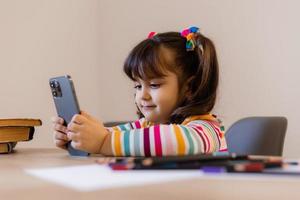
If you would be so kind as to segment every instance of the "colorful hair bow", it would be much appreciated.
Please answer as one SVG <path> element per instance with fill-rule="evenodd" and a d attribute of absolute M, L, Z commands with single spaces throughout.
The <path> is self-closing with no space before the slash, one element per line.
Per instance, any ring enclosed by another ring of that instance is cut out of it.
<path fill-rule="evenodd" d="M 154 37 L 157 33 L 158 32 L 151 32 L 149 33 L 147 38 L 150 39 Z"/>
<path fill-rule="evenodd" d="M 186 38 L 187 42 L 186 40 L 186 50 L 189 51 L 193 51 L 196 45 L 199 45 L 200 47 L 200 44 L 197 44 L 195 40 L 195 35 L 199 30 L 199 28 L 197 27 L 191 27 L 186 29 L 185 28 L 182 32 L 181 30 L 181 36 Z"/>

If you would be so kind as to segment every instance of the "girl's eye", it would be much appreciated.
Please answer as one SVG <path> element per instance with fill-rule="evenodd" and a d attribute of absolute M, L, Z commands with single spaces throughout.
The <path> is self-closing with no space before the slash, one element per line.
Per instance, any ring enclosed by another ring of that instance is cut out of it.
<path fill-rule="evenodd" d="M 162 85 L 160 84 L 150 84 L 150 87 L 154 89 L 156 89 L 160 87 Z"/>
<path fill-rule="evenodd" d="M 139 88 L 140 90 L 142 86 L 140 85 L 135 85 L 134 88 L 139 90 Z"/>

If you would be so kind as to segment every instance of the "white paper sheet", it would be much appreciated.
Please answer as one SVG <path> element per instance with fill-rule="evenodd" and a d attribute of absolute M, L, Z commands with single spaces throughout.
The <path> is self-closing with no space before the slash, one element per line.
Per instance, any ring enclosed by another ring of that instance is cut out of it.
<path fill-rule="evenodd" d="M 187 179 L 202 176 L 203 173 L 199 170 L 144 170 L 138 171 L 134 170 L 118 171 L 111 170 L 108 166 L 95 164 L 90 165 L 86 165 L 66 167 L 48 168 L 38 169 L 26 169 L 25 172 L 29 174 L 48 181 L 59 184 L 63 186 L 67 187 L 81 191 L 91 191 L 95 190 L 112 188 L 117 187 L 124 187 L 138 185 L 158 183 L 169 181 Z"/>

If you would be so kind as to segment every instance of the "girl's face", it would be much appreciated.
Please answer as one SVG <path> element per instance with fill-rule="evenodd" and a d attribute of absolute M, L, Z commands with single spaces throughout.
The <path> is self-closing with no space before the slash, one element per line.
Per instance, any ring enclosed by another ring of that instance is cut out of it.
<path fill-rule="evenodd" d="M 165 77 L 148 80 L 144 80 L 138 79 L 135 83 L 135 91 L 136 89 L 135 101 L 141 113 L 145 116 L 146 120 L 155 123 L 166 123 L 168 120 L 171 114 L 175 109 L 177 105 L 179 92 L 178 79 L 175 73 L 167 72 Z"/>

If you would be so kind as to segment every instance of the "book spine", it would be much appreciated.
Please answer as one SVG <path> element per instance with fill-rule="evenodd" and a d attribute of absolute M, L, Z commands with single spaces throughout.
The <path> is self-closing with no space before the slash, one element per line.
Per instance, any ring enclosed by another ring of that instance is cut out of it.
<path fill-rule="evenodd" d="M 4 154 L 4 153 L 8 154 L 6 153 L 10 153 L 12 152 L 14 147 L 15 147 L 16 143 L 17 142 L 9 142 L 7 143 L 0 143 L 0 154 Z"/>
<path fill-rule="evenodd" d="M 0 143 L 16 142 L 21 141 L 28 141 L 33 139 L 34 131 L 35 133 L 35 128 L 33 127 L 0 127 Z"/>
<path fill-rule="evenodd" d="M 30 126 L 29 134 L 28 141 L 33 139 L 33 135 L 34 135 L 35 128 L 32 126 L 31 128 Z"/>

